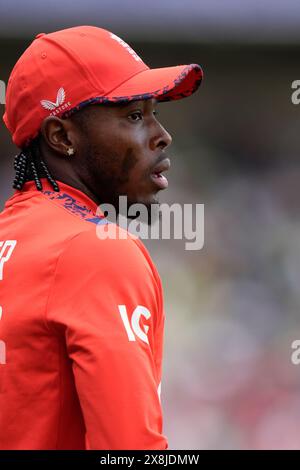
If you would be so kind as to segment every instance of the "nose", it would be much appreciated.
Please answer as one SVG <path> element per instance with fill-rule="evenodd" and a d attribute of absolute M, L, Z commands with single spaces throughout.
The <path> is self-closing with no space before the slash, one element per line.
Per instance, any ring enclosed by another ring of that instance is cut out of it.
<path fill-rule="evenodd" d="M 150 144 L 151 150 L 155 150 L 159 147 L 162 151 L 163 150 L 170 146 L 172 142 L 172 138 L 171 136 L 163 126 L 157 121 L 156 120 L 156 125 L 154 134 L 150 140 Z"/>

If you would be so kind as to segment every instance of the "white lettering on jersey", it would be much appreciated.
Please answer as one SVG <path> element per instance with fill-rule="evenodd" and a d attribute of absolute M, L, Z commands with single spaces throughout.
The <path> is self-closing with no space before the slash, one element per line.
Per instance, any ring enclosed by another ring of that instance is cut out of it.
<path fill-rule="evenodd" d="M 128 316 L 127 310 L 125 305 L 118 305 L 119 310 L 121 318 L 123 322 L 129 341 L 136 341 L 136 336 L 149 345 L 147 334 L 150 326 L 145 325 L 143 331 L 140 325 L 140 321 L 141 315 L 148 320 L 151 316 L 150 311 L 146 307 L 138 305 L 133 312 L 131 318 L 131 323 Z"/>
<path fill-rule="evenodd" d="M 0 281 L 3 280 L 3 271 L 4 263 L 9 260 L 12 253 L 16 245 L 17 241 L 15 240 L 8 240 L 6 241 L 0 241 Z M 0 365 L 5 365 L 6 363 L 6 345 L 4 341 L 0 340 Z M 1 306 L 0 307 L 0 321 L 2 318 L 3 310 Z"/>
<path fill-rule="evenodd" d="M 0 280 L 3 280 L 3 271 L 4 263 L 9 260 L 10 257 L 16 245 L 17 241 L 15 240 L 8 240 L 6 241 L 0 241 Z"/>

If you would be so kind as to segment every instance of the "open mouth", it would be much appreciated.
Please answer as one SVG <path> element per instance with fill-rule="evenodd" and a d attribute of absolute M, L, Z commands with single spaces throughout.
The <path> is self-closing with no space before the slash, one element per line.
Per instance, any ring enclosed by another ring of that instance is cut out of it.
<path fill-rule="evenodd" d="M 168 186 L 168 181 L 166 177 L 163 174 L 159 173 L 154 173 L 150 175 L 152 176 L 151 177 L 156 184 L 160 189 L 166 189 Z"/>
<path fill-rule="evenodd" d="M 169 159 L 165 159 L 156 166 L 151 174 L 151 178 L 155 183 L 158 187 L 160 189 L 166 189 L 168 186 L 168 182 L 167 178 L 163 175 L 163 172 L 168 171 L 170 167 L 170 161 Z"/>

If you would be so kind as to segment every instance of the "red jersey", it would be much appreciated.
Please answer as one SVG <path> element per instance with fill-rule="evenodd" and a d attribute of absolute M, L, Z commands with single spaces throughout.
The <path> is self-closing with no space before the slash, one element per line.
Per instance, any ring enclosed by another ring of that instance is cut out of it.
<path fill-rule="evenodd" d="M 0 449 L 167 449 L 167 441 L 162 432 L 162 416 L 159 393 L 161 378 L 164 318 L 161 281 L 144 245 L 133 236 L 101 239 L 95 231 L 108 226 L 104 215 L 97 215 L 97 205 L 81 191 L 58 181 L 60 192 L 54 192 L 47 180 L 42 178 L 43 191 L 37 191 L 34 182 L 28 182 L 7 201 L 0 218 Z"/>

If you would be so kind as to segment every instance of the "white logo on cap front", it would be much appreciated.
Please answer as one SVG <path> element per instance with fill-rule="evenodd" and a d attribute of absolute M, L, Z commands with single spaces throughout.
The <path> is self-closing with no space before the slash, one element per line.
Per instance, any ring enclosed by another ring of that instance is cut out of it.
<path fill-rule="evenodd" d="M 142 60 L 132 48 L 123 40 L 113 33 L 110 33 L 111 38 L 115 40 L 129 52 L 136 61 L 142 61 Z"/>
<path fill-rule="evenodd" d="M 60 113 L 62 111 L 70 106 L 72 104 L 69 102 L 65 103 L 66 94 L 64 88 L 62 87 L 58 90 L 56 98 L 56 102 L 53 102 L 49 100 L 41 100 L 40 103 L 44 109 L 52 111 L 51 115 L 55 115 Z"/>

